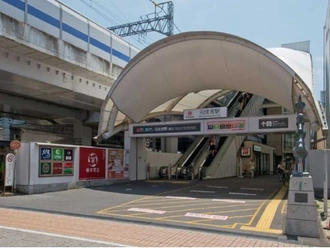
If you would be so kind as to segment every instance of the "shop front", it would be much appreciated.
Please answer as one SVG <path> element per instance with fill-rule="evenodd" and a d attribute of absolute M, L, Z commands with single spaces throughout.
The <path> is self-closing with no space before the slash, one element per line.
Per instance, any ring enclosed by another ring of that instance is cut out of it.
<path fill-rule="evenodd" d="M 255 165 L 254 175 L 256 176 L 273 174 L 274 168 L 273 170 L 274 152 L 275 148 L 262 144 L 252 141 L 245 141 L 244 144 L 241 149 L 241 157 L 243 169 L 243 171 L 250 167 L 248 166 L 250 165 L 252 161 Z"/>

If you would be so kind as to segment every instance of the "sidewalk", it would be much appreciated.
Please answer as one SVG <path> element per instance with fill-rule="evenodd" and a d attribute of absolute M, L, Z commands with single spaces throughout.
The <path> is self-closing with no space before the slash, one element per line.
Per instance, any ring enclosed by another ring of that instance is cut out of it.
<path fill-rule="evenodd" d="M 170 228 L 159 227 L 148 225 L 141 225 L 119 222 L 86 218 L 73 217 L 62 215 L 58 215 L 35 212 L 0 208 L 0 226 L 4 226 L 49 233 L 89 239 L 117 243 L 127 246 L 154 247 L 176 247 L 180 246 L 193 247 L 247 247 L 278 247 L 289 246 L 302 247 L 300 245 L 270 241 L 259 239 L 254 239 L 238 236 L 225 235 Z"/>

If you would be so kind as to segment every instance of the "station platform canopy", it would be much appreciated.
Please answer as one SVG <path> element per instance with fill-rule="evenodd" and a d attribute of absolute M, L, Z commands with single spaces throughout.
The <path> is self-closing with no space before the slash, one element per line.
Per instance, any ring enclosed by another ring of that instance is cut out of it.
<path fill-rule="evenodd" d="M 230 91 L 237 91 L 246 92 L 263 97 L 284 107 L 290 111 L 294 112 L 294 105 L 300 94 L 306 104 L 304 116 L 317 131 L 324 123 L 321 117 L 321 109 L 314 97 L 313 88 L 313 67 L 311 55 L 305 52 L 284 48 L 276 48 L 266 49 L 248 40 L 229 34 L 217 32 L 201 32 L 183 33 L 165 38 L 147 47 L 135 56 L 124 69 L 110 90 L 102 106 L 97 141 L 108 138 L 120 131 L 127 130 L 128 124 L 142 122 L 150 118 L 163 115 L 182 114 L 183 109 L 192 109 L 205 107 L 209 103 L 219 98 Z"/>

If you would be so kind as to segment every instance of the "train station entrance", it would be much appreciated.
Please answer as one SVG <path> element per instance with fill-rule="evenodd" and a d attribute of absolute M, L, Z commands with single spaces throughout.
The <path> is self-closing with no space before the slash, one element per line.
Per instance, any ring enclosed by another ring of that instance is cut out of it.
<path fill-rule="evenodd" d="M 133 124 L 129 126 L 129 130 L 127 134 L 127 144 L 129 145 L 130 175 L 131 180 L 140 180 L 160 178 L 167 179 L 186 179 L 190 180 L 199 179 L 212 179 L 237 176 L 252 176 L 250 171 L 246 167 L 252 160 L 255 165 L 254 176 L 261 175 L 273 174 L 275 170 L 275 159 L 273 159 L 273 153 L 275 149 L 265 152 L 269 146 L 251 141 L 245 139 L 247 135 L 266 134 L 290 134 L 295 132 L 296 128 L 296 115 L 275 115 L 272 116 L 225 118 L 168 122 L 162 122 L 143 124 Z M 197 137 L 193 143 L 184 154 L 150 153 L 151 155 L 145 149 L 146 138 L 157 137 L 165 138 L 172 137 L 188 136 L 188 135 Z M 215 147 L 216 153 L 210 156 L 211 145 Z M 311 138 L 307 134 L 306 139 Z"/>

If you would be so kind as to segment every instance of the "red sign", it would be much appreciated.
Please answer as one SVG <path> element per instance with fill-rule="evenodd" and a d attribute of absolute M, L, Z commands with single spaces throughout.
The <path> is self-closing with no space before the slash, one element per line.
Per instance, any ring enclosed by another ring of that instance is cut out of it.
<path fill-rule="evenodd" d="M 60 162 L 54 162 L 52 168 L 52 174 L 55 175 L 63 174 L 63 164 Z"/>
<path fill-rule="evenodd" d="M 105 149 L 91 148 L 80 147 L 80 155 L 79 176 L 79 180 L 88 180 L 101 179 L 105 179 L 106 173 L 105 174 L 106 158 Z"/>
<path fill-rule="evenodd" d="M 10 148 L 13 150 L 18 150 L 21 146 L 21 145 L 20 141 L 16 140 L 14 140 L 10 142 Z"/>
<path fill-rule="evenodd" d="M 244 157 L 250 157 L 251 153 L 251 149 L 250 148 L 242 147 L 241 150 L 241 156 Z"/>

